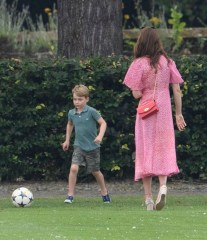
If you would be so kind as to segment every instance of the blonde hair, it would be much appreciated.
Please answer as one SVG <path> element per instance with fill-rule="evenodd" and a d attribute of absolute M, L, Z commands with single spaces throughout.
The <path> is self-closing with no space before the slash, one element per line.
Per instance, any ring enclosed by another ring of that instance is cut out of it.
<path fill-rule="evenodd" d="M 85 85 L 79 84 L 81 85 L 76 85 L 72 90 L 73 95 L 75 93 L 77 96 L 82 97 L 89 97 L 89 90 Z"/>

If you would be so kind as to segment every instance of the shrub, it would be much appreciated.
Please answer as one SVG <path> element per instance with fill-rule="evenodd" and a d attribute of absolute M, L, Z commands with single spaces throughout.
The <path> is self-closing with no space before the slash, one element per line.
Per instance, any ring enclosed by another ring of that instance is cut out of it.
<path fill-rule="evenodd" d="M 104 58 L 76 59 L 69 60 L 65 59 L 25 60 L 21 62 L 17 60 L 10 60 L 0 61 L 0 110 L 1 114 L 0 121 L 0 176 L 2 180 L 11 180 L 21 177 L 25 179 L 66 179 L 68 172 L 72 149 L 67 152 L 63 152 L 60 145 L 65 139 L 65 128 L 67 121 L 67 113 L 69 109 L 73 108 L 71 90 L 75 84 L 86 84 L 90 90 L 90 100 L 89 104 L 99 110 L 107 122 L 108 126 L 101 149 L 102 157 L 101 167 L 105 174 L 110 177 L 114 176 L 123 177 L 134 171 L 134 126 L 137 101 L 133 99 L 130 92 L 122 83 L 125 74 L 132 59 L 120 56 Z M 207 176 L 207 160 L 206 139 L 207 131 L 204 117 L 206 102 L 206 83 L 207 69 L 205 65 L 207 56 L 191 58 L 187 57 L 175 59 L 185 81 L 183 88 L 183 111 L 188 125 L 186 131 L 181 133 L 176 131 L 178 162 L 181 169 L 182 176 L 197 177 Z"/>
<path fill-rule="evenodd" d="M 179 160 L 179 164 L 183 173 L 188 176 L 206 178 L 207 176 L 207 132 L 206 117 L 207 95 L 207 69 L 206 64 L 207 56 L 195 56 L 191 58 L 185 57 L 181 59 L 177 58 L 177 63 L 179 67 L 185 82 L 183 90 L 183 113 L 185 117 L 187 123 L 187 127 L 185 131 L 177 134 L 177 148 Z"/>

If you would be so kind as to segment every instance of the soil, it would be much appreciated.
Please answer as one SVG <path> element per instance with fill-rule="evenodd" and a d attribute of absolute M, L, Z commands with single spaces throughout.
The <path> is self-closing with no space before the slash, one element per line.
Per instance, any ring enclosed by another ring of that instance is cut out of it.
<path fill-rule="evenodd" d="M 67 194 L 68 185 L 66 181 L 49 181 L 51 182 L 43 181 L 36 182 L 26 181 L 18 181 L 20 182 L 8 183 L 4 182 L 0 184 L 0 198 L 5 198 L 10 197 L 13 191 L 17 188 L 22 186 L 27 188 L 31 190 L 35 198 L 44 197 L 63 196 L 64 198 Z M 202 195 L 207 195 L 207 182 L 202 181 L 190 181 L 176 180 L 174 181 L 168 181 L 168 194 L 173 195 L 181 195 L 185 194 L 195 195 L 193 194 Z M 111 196 L 116 195 L 143 195 L 143 187 L 141 181 L 135 182 L 132 180 L 123 180 L 117 181 L 119 180 L 111 181 L 106 182 L 107 187 L 109 192 Z M 78 182 L 76 186 L 76 196 L 83 197 L 95 197 L 100 195 L 100 191 L 99 187 L 95 181 L 90 181 L 86 182 Z M 158 182 L 153 182 L 153 193 L 157 195 L 158 187 Z"/>

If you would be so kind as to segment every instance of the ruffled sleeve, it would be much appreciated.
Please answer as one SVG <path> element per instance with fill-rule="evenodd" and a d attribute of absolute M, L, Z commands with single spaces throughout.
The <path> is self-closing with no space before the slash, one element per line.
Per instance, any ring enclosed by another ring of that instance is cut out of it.
<path fill-rule="evenodd" d="M 174 61 L 172 59 L 169 65 L 170 71 L 170 83 L 178 83 L 180 84 L 184 82 L 181 75 L 178 70 Z"/>
<path fill-rule="evenodd" d="M 143 72 L 143 68 L 141 63 L 141 59 L 135 59 L 131 64 L 125 76 L 123 83 L 124 84 L 129 88 L 132 90 L 142 90 L 143 88 L 142 78 Z"/>

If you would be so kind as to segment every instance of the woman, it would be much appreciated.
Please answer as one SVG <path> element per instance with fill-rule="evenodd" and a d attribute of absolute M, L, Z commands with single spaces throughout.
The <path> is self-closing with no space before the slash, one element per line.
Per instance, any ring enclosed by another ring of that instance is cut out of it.
<path fill-rule="evenodd" d="M 173 60 L 169 59 L 162 46 L 162 44 L 155 29 L 150 27 L 144 27 L 141 31 L 134 49 L 134 54 L 135 58 L 128 70 L 124 80 L 124 84 L 131 89 L 133 97 L 136 99 L 140 99 L 139 105 L 154 98 L 159 111 L 153 114 L 146 119 L 142 119 L 137 112 L 135 127 L 135 143 L 136 147 L 135 168 L 135 182 L 142 178 L 145 195 L 145 203 L 148 210 L 161 210 L 164 206 L 166 202 L 167 186 L 167 177 L 179 173 L 176 159 L 174 127 L 173 123 L 169 85 L 172 85 L 175 107 L 175 113 L 176 123 L 179 130 L 183 131 L 186 125 L 182 113 L 182 106 L 181 93 L 179 84 L 183 83 L 183 79 L 177 69 Z M 155 204 L 154 203 L 152 195 L 152 176 L 158 176 L 160 186 L 158 195 Z"/>

